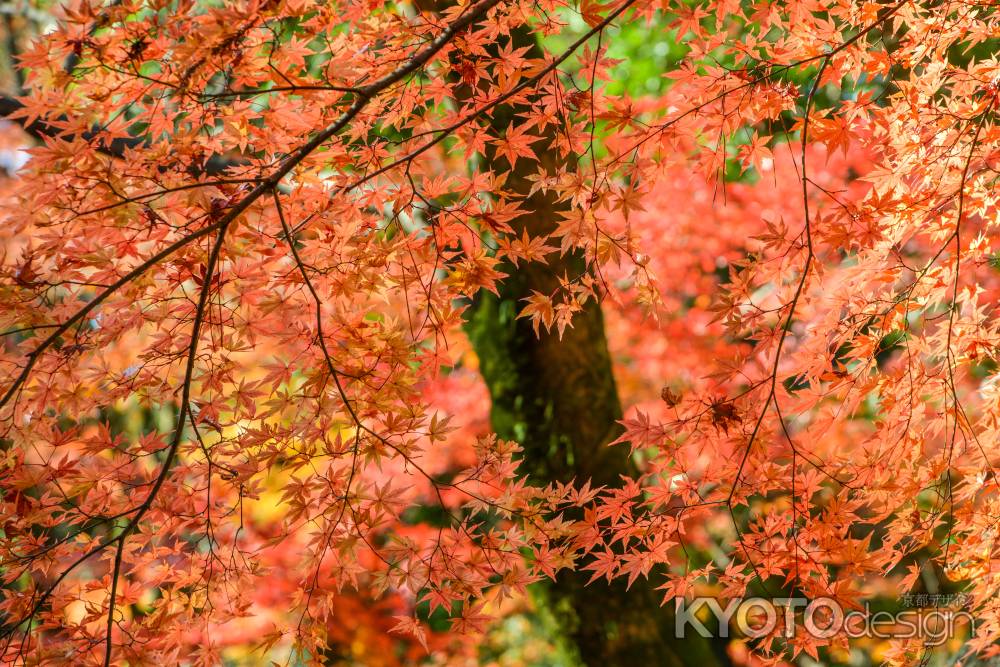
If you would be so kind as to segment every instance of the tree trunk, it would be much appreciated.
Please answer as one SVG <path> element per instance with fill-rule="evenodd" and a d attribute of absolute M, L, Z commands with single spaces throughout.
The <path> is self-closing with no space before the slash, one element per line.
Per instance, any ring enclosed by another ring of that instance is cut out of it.
<path fill-rule="evenodd" d="M 516 440 L 523 448 L 522 472 L 539 483 L 590 479 L 596 485 L 620 486 L 622 476 L 632 476 L 637 472 L 626 447 L 607 447 L 620 432 L 621 407 L 612 370 L 600 304 L 590 301 L 560 338 L 556 332 L 535 334 L 528 319 L 515 319 L 533 290 L 547 294 L 556 291 L 561 275 L 578 276 L 588 269 L 580 252 L 559 257 L 554 253 L 547 264 L 535 263 L 498 267 L 510 276 L 499 286 L 499 297 L 482 289 L 468 312 L 466 329 L 480 360 L 480 368 L 492 398 L 491 420 L 494 429 L 501 438 Z M 675 640 L 672 610 L 660 606 L 660 596 L 646 580 L 639 580 L 627 591 L 624 581 L 586 583 L 591 573 L 563 571 L 555 582 L 545 585 L 536 597 L 544 601 L 582 663 L 601 667 L 696 665 L 708 667 L 729 662 L 715 653 L 709 641 L 697 635 Z M 534 193 L 525 200 L 525 215 L 511 223 L 518 236 L 523 228 L 532 236 L 551 232 L 568 206 L 543 193 Z M 526 196 L 531 191 L 529 177 L 540 169 L 552 171 L 557 167 L 553 153 L 539 150 L 539 164 L 521 159 L 508 178 L 506 188 Z M 518 110 L 509 108 L 494 114 L 493 133 L 501 133 Z M 512 36 L 516 47 L 531 45 L 533 58 L 542 54 L 529 30 Z M 486 169 L 499 159 L 495 172 L 507 171 L 506 161 L 491 153 L 486 156 Z"/>
<path fill-rule="evenodd" d="M 480 369 L 491 393 L 493 429 L 502 437 L 518 441 L 523 447 L 522 471 L 539 483 L 589 478 L 599 485 L 621 485 L 621 476 L 635 474 L 626 447 L 606 446 L 618 433 L 617 423 L 621 410 L 612 373 L 600 306 L 594 302 L 577 315 L 561 341 L 555 333 L 536 336 L 527 320 L 514 318 L 531 289 L 550 290 L 562 271 L 581 262 L 578 256 L 568 260 L 514 271 L 501 288 L 499 298 L 489 293 L 476 300 L 469 313 L 467 329 L 480 359 Z M 623 579 L 607 584 L 603 579 L 586 586 L 591 573 L 563 570 L 554 583 L 540 585 L 535 597 L 547 606 L 572 649 L 583 664 L 606 667 L 697 665 L 708 667 L 721 663 L 708 641 L 696 635 L 675 640 L 673 616 L 648 581 L 640 579 L 627 591 Z M 549 217 L 534 214 L 529 221 L 532 226 Z"/>

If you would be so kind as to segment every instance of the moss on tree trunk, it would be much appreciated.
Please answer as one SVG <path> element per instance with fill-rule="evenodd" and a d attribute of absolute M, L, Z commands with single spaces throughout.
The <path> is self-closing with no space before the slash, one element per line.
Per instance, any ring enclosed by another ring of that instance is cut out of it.
<path fill-rule="evenodd" d="M 500 297 L 484 292 L 469 310 L 467 329 L 480 359 L 480 369 L 491 393 L 493 427 L 501 437 L 517 440 L 524 448 L 522 470 L 538 482 L 592 479 L 596 485 L 620 485 L 622 476 L 635 473 L 626 448 L 606 446 L 617 434 L 621 410 L 613 377 L 599 304 L 590 302 L 561 340 L 553 333 L 536 336 L 527 320 L 515 318 L 521 300 L 533 290 L 548 290 L 565 267 L 562 261 L 545 266 L 537 265 L 514 272 L 502 287 Z M 555 582 L 537 591 L 584 665 L 713 665 L 719 662 L 708 642 L 698 636 L 675 639 L 672 613 L 659 605 L 660 596 L 647 581 L 639 580 L 627 591 L 624 581 L 586 583 L 591 573 L 563 571 Z M 537 214 L 530 224 L 539 222 Z"/>

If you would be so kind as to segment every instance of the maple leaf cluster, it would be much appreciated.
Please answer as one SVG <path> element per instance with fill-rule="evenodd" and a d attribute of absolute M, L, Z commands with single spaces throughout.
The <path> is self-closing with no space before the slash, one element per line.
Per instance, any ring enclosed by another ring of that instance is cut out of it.
<path fill-rule="evenodd" d="M 216 664 L 233 644 L 322 664 L 334 646 L 355 646 L 359 660 L 390 651 L 389 630 L 411 636 L 400 661 L 469 654 L 457 636 L 475 634 L 530 585 L 572 567 L 603 580 L 652 578 L 668 599 L 707 590 L 729 599 L 763 588 L 833 598 L 847 607 L 914 586 L 928 570 L 969 594 L 979 622 L 962 651 L 990 655 L 1000 637 L 996 573 L 1000 410 L 996 183 L 1000 160 L 995 16 L 985 3 L 734 2 L 531 2 L 492 0 L 435 6 L 346 1 L 242 0 L 223 3 L 73 0 L 58 10 L 58 25 L 19 53 L 27 91 L 9 118 L 42 138 L 4 189 L 0 303 L 0 502 L 4 661 L 37 664 Z M 519 470 L 520 448 L 488 431 L 485 393 L 462 325 L 471 302 L 565 256 L 581 258 L 584 271 L 558 275 L 553 292 L 533 291 L 517 308 L 538 335 L 562 337 L 588 303 L 604 304 L 621 392 L 631 407 L 614 446 L 631 448 L 639 473 L 614 487 L 530 478 Z M 655 26 L 685 44 L 686 56 L 663 73 L 665 93 L 651 97 L 616 87 L 623 63 L 611 53 L 616 32 L 626 25 Z M 852 648 L 847 635 L 785 642 L 777 633 L 753 644 L 755 659 L 766 663 Z M 361 618 L 381 636 L 360 641 L 342 626 L 343 615 Z M 899 641 L 885 654 L 900 665 L 925 649 Z M 530 224 L 540 209 L 558 212 L 552 228 Z M 453 635 L 429 628 L 430 616 L 447 618 Z"/>

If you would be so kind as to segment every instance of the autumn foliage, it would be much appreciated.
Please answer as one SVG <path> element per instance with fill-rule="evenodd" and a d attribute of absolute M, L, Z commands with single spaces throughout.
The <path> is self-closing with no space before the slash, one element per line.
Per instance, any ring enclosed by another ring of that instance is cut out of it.
<path fill-rule="evenodd" d="M 218 664 L 237 647 L 250 665 L 292 659 L 327 665 L 350 653 L 364 665 L 474 662 L 476 636 L 525 599 L 526 588 L 570 568 L 598 580 L 651 578 L 666 601 L 694 593 L 830 596 L 848 608 L 921 589 L 934 576 L 944 590 L 967 593 L 977 622 L 951 651 L 962 660 L 998 652 L 1000 367 L 997 177 L 1000 173 L 998 16 L 989 2 L 699 1 L 484 0 L 436 5 L 376 2 L 73 0 L 57 8 L 55 29 L 20 41 L 24 91 L 11 106 L 3 142 L 24 144 L 31 160 L 2 184 L 0 284 L 0 549 L 3 664 Z M 586 269 L 516 304 L 539 336 L 564 336 L 586 304 L 601 302 L 626 417 L 608 445 L 632 451 L 637 473 L 613 485 L 536 479 L 519 470 L 520 446 L 490 432 L 487 395 L 464 324 L 471 304 L 522 271 L 577 253 Z M 653 94 L 623 84 L 629 62 L 612 54 L 625 29 L 670 36 L 684 55 L 660 68 Z M 834 662 L 852 648 L 847 636 L 754 641 L 736 660 L 776 662 L 804 654 Z M 919 640 L 878 647 L 889 664 L 915 664 L 928 656 Z M 560 216 L 554 229 L 532 228 L 534 196 L 543 194 Z"/>

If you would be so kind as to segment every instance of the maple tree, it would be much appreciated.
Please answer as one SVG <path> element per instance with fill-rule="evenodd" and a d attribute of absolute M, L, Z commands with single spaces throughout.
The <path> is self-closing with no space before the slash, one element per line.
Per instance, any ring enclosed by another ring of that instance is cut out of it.
<path fill-rule="evenodd" d="M 377 2 L 73 0 L 53 9 L 23 1 L 24 14 L 6 17 L 7 52 L 17 58 L 0 111 L 7 119 L 0 148 L 32 143 L 2 185 L 0 360 L 2 656 L 13 664 L 220 664 L 238 645 L 258 661 L 464 664 L 477 658 L 474 637 L 532 588 L 579 660 L 592 664 L 778 663 L 804 655 L 835 663 L 864 640 L 775 635 L 730 644 L 728 656 L 697 636 L 670 640 L 672 598 L 708 591 L 722 599 L 758 594 L 832 598 L 847 608 L 928 585 L 967 593 L 977 622 L 951 651 L 962 661 L 1000 653 L 997 442 L 1000 415 L 996 180 L 1000 170 L 1000 19 L 990 2 L 704 1 Z M 628 34 L 671 42 L 640 88 L 628 85 Z M 877 648 L 890 665 L 925 662 L 932 649 L 911 638 Z M 54 24 L 31 35 L 32 17 L 52 11 Z"/>

